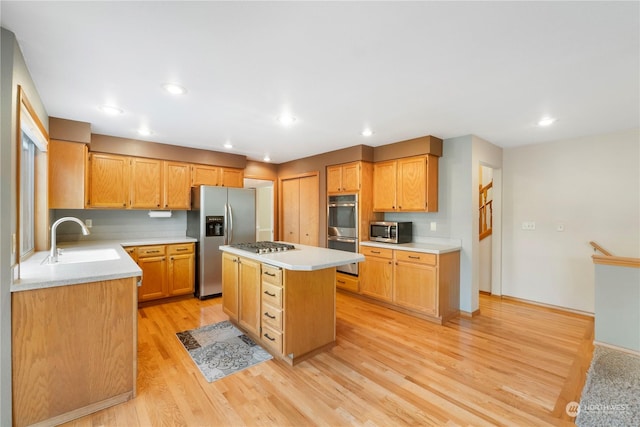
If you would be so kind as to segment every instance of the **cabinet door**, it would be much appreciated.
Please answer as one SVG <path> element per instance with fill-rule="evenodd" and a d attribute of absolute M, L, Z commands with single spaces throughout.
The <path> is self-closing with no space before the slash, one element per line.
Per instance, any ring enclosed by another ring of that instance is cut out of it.
<path fill-rule="evenodd" d="M 437 267 L 427 265 L 410 263 L 398 261 L 395 266 L 393 299 L 394 303 L 400 306 L 434 316 L 438 316 L 437 278 Z"/>
<path fill-rule="evenodd" d="M 300 238 L 299 234 L 300 226 L 300 179 L 287 179 L 282 182 L 282 215 L 281 240 L 293 243 L 300 243 Z"/>
<path fill-rule="evenodd" d="M 240 325 L 250 332 L 257 336 L 260 335 L 260 323 L 261 317 L 260 304 L 261 296 L 260 292 L 261 288 L 261 264 L 255 261 L 245 258 L 240 258 L 239 265 L 239 310 L 238 321 Z"/>
<path fill-rule="evenodd" d="M 209 185 L 214 186 L 219 185 L 219 169 L 218 167 L 202 165 L 192 165 L 191 174 L 191 185 L 194 186 L 205 185 Z"/>
<path fill-rule="evenodd" d="M 129 157 L 96 153 L 89 154 L 89 187 L 88 192 L 87 205 L 92 208 L 126 208 L 129 201 Z"/>
<path fill-rule="evenodd" d="M 342 185 L 341 181 L 342 179 L 342 166 L 333 166 L 327 167 L 327 193 L 336 193 L 341 191 Z"/>
<path fill-rule="evenodd" d="M 194 286 L 195 270 L 194 266 L 195 258 L 194 253 L 188 254 L 170 254 L 169 257 L 168 269 L 169 295 L 182 295 L 189 294 L 194 292 Z"/>
<path fill-rule="evenodd" d="M 220 168 L 220 185 L 227 187 L 244 188 L 244 170 L 240 169 Z"/>
<path fill-rule="evenodd" d="M 65 141 L 51 140 L 49 144 L 48 156 L 49 158 L 49 196 L 48 201 L 50 209 L 85 209 L 85 193 L 87 150 L 86 144 Z"/>
<path fill-rule="evenodd" d="M 318 246 L 319 224 L 319 180 L 317 175 L 300 178 L 299 215 L 299 243 L 312 246 Z"/>
<path fill-rule="evenodd" d="M 138 297 L 139 301 L 146 301 L 166 297 L 168 293 L 166 277 L 166 257 L 162 255 L 163 256 L 139 258 L 137 262 L 143 273 L 141 286 L 138 289 Z"/>
<path fill-rule="evenodd" d="M 131 200 L 131 208 L 156 209 L 161 207 L 162 162 L 160 160 L 141 158 L 131 158 Z"/>
<path fill-rule="evenodd" d="M 396 211 L 396 195 L 397 161 L 388 161 L 374 164 L 373 195 L 373 211 Z"/>
<path fill-rule="evenodd" d="M 163 207 L 169 209 L 190 209 L 191 205 L 190 200 L 190 169 L 188 164 L 175 162 L 164 161 L 163 191 Z"/>
<path fill-rule="evenodd" d="M 393 284 L 393 275 L 392 277 L 393 264 L 391 259 L 373 257 L 367 256 L 365 261 L 361 265 L 361 270 L 360 289 L 362 294 L 382 300 L 387 301 L 391 301 L 393 296 L 392 292 Z"/>
<path fill-rule="evenodd" d="M 425 211 L 427 206 L 426 195 L 426 186 L 427 182 L 426 169 L 426 156 L 419 156 L 398 160 L 397 173 L 397 211 Z"/>
<path fill-rule="evenodd" d="M 356 192 L 360 190 L 360 165 L 357 161 L 356 163 L 346 164 L 342 166 L 342 192 Z"/>
<path fill-rule="evenodd" d="M 238 257 L 227 253 L 223 253 L 222 258 L 222 299 L 223 311 L 232 319 L 237 321 L 238 317 L 238 281 L 239 277 L 238 268 Z"/>

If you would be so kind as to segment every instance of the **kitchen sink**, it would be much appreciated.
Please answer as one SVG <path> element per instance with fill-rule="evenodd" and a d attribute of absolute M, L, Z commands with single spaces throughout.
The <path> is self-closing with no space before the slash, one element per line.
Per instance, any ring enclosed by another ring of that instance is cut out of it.
<path fill-rule="evenodd" d="M 96 262 L 120 259 L 120 256 L 116 250 L 112 248 L 102 248 L 100 249 L 63 249 L 59 251 L 57 263 L 51 263 L 49 256 L 43 260 L 42 264 L 68 264 L 92 262 Z"/>

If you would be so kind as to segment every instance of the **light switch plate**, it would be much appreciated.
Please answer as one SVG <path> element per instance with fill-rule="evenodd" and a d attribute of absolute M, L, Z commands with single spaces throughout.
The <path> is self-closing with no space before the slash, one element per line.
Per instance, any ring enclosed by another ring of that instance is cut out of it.
<path fill-rule="evenodd" d="M 435 221 L 431 221 L 433 222 L 430 222 L 430 231 L 436 231 L 437 229 L 437 223 Z"/>

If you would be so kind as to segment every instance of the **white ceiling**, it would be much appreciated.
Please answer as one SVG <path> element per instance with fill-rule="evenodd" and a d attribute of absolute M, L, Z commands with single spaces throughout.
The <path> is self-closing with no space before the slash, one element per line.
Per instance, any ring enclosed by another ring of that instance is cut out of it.
<path fill-rule="evenodd" d="M 362 143 L 377 146 L 430 134 L 443 138 L 474 134 L 504 148 L 640 127 L 640 2 L 372 2 L 154 2 L 25 2 L 1 1 L 1 25 L 15 33 L 29 69 L 49 115 L 92 123 L 92 132 L 221 151 L 226 140 L 234 143 L 233 151 L 259 161 L 267 152 L 275 164 Z M 186 95 L 172 96 L 161 89 L 165 82 L 177 82 L 189 89 Z M 298 117 L 294 125 L 285 129 L 275 119 L 285 109 Z M 115 104 L 125 112 L 112 118 L 97 109 L 100 104 Z M 546 114 L 559 119 L 552 127 L 540 128 L 535 123 Z M 147 138 L 136 135 L 139 126 L 148 126 L 154 133 Z M 376 132 L 368 139 L 359 134 L 366 125 Z"/>

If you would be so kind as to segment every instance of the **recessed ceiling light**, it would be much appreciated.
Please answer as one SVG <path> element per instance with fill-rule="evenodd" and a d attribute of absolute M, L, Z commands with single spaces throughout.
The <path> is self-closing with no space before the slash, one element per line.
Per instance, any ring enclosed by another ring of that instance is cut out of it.
<path fill-rule="evenodd" d="M 556 122 L 557 120 L 557 119 L 549 117 L 545 117 L 538 121 L 538 126 L 545 127 L 550 125 Z"/>
<path fill-rule="evenodd" d="M 293 124 L 296 120 L 297 119 L 293 116 L 288 114 L 283 114 L 278 117 L 278 121 L 283 125 L 285 126 L 289 126 Z"/>
<path fill-rule="evenodd" d="M 363 136 L 368 137 L 373 135 L 373 131 L 371 129 L 367 128 L 361 132 L 362 137 Z"/>
<path fill-rule="evenodd" d="M 111 115 L 115 115 L 122 114 L 123 110 L 117 107 L 109 105 L 102 105 L 98 107 L 98 109 L 106 114 Z"/>
<path fill-rule="evenodd" d="M 163 88 L 168 92 L 172 94 L 177 95 L 185 94 L 187 91 L 185 88 L 177 84 L 173 83 L 168 83 L 163 85 Z"/>
<path fill-rule="evenodd" d="M 147 128 L 141 128 L 137 131 L 139 135 L 144 136 L 148 136 L 152 135 L 152 131 Z"/>
<path fill-rule="evenodd" d="M 264 156 L 263 159 L 264 162 L 270 162 L 271 160 L 268 154 Z"/>
<path fill-rule="evenodd" d="M 233 147 L 233 145 L 231 143 L 227 141 L 224 145 L 224 148 L 228 149 L 232 149 Z"/>

